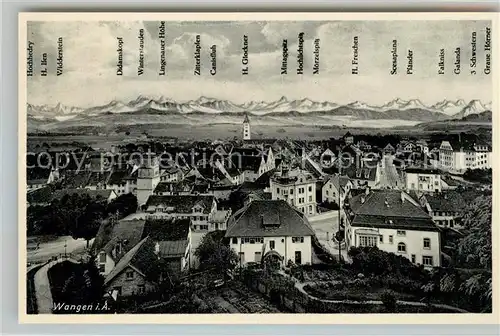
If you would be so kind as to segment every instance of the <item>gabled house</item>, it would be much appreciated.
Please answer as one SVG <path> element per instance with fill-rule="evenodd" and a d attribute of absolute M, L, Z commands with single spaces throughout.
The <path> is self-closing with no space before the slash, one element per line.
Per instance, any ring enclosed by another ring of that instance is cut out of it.
<path fill-rule="evenodd" d="M 185 219 L 168 218 L 164 219 L 147 219 L 145 226 L 143 236 L 147 236 L 154 242 L 154 252 L 161 266 L 165 267 L 164 272 L 161 278 L 167 277 L 167 276 L 176 278 L 182 273 L 188 270 L 192 263 L 191 246 L 192 248 L 191 240 L 191 219 Z"/>
<path fill-rule="evenodd" d="M 97 234 L 92 247 L 97 256 L 96 260 L 96 264 L 99 270 L 102 275 L 107 275 L 112 271 L 123 256 L 139 243 L 143 234 L 145 224 L 145 220 L 122 220 L 109 224 L 112 225 L 108 228 L 102 224 Z"/>
<path fill-rule="evenodd" d="M 353 186 L 349 178 L 345 176 L 334 175 L 329 178 L 322 187 L 321 191 L 322 193 L 322 202 L 329 202 L 338 204 L 339 206 L 343 205 L 346 198 L 350 190 Z"/>
<path fill-rule="evenodd" d="M 438 226 L 453 228 L 462 228 L 462 216 L 466 204 L 457 192 L 449 192 L 426 194 L 422 195 L 420 199 L 420 203 Z"/>
<path fill-rule="evenodd" d="M 322 152 L 319 159 L 320 163 L 323 167 L 330 167 L 334 164 L 336 157 L 335 153 L 329 148 L 328 148 Z"/>
<path fill-rule="evenodd" d="M 396 150 L 392 144 L 388 143 L 383 149 L 383 153 L 386 154 L 392 155 L 395 154 Z"/>
<path fill-rule="evenodd" d="M 211 195 L 151 195 L 148 199 L 144 208 L 147 218 L 152 219 L 177 218 L 180 219 L 192 219 L 192 231 L 209 231 L 210 227 L 209 223 L 217 210 L 217 205 L 215 197 Z"/>
<path fill-rule="evenodd" d="M 367 188 L 364 193 L 360 193 L 350 198 L 345 208 L 348 220 L 345 231 L 347 248 L 363 246 L 375 246 L 384 251 L 407 257 L 412 263 L 424 265 L 424 267 L 431 267 L 440 266 L 441 260 L 440 230 L 429 215 L 422 208 L 420 204 L 404 191 L 390 190 L 371 190 Z"/>
<path fill-rule="evenodd" d="M 311 238 L 315 234 L 307 219 L 303 214 L 283 200 L 272 200 L 260 201 L 256 200 L 249 203 L 230 217 L 225 237 L 230 239 L 230 247 L 239 255 L 239 264 L 243 265 L 249 262 L 258 262 L 272 260 L 285 267 L 290 260 L 296 264 L 310 264 L 312 260 L 312 249 Z"/>
<path fill-rule="evenodd" d="M 152 270 L 151 263 L 158 259 L 155 253 L 155 246 L 153 241 L 147 236 L 137 244 L 123 256 L 112 270 L 106 277 L 104 281 L 104 287 L 106 292 L 111 293 L 118 298 L 144 294 L 156 290 L 158 286 L 158 279 Z"/>

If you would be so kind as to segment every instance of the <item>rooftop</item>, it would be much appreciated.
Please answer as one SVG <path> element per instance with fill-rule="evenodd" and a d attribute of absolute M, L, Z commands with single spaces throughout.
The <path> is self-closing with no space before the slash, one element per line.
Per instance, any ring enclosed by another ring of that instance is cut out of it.
<path fill-rule="evenodd" d="M 153 195 L 148 198 L 146 205 L 148 206 L 153 206 L 157 207 L 162 206 L 167 208 L 169 207 L 173 208 L 173 212 L 180 213 L 192 213 L 193 209 L 197 204 L 203 208 L 203 213 L 209 213 L 211 210 L 213 201 L 215 199 L 213 195 Z"/>
<path fill-rule="evenodd" d="M 361 193 L 354 196 L 349 200 L 349 204 L 354 216 L 352 220 L 352 225 L 355 226 L 401 228 L 420 230 L 424 229 L 429 230 L 438 230 L 431 218 L 412 197 L 403 191 L 393 190 L 374 190 L 367 193 Z"/>
<path fill-rule="evenodd" d="M 292 236 L 313 236 L 314 232 L 306 217 L 304 215 L 284 201 L 280 200 L 254 200 L 235 213 L 228 221 L 228 228 L 226 233 L 226 237 L 247 237 Z"/>

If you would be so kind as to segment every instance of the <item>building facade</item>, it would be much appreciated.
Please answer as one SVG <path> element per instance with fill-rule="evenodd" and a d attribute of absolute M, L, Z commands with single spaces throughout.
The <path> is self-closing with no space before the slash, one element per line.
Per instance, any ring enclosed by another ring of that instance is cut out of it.
<path fill-rule="evenodd" d="M 273 200 L 283 200 L 293 206 L 306 215 L 315 215 L 317 212 L 316 189 L 316 179 L 309 173 L 301 170 L 289 171 L 286 167 L 280 173 L 270 178 L 270 187 Z"/>
<path fill-rule="evenodd" d="M 290 261 L 296 264 L 311 264 L 312 250 L 311 239 L 314 233 L 307 219 L 303 214 L 283 200 L 253 200 L 229 218 L 226 238 L 229 238 L 230 246 L 239 256 L 240 266 L 252 262 L 262 262 L 268 258 L 275 259 L 284 267 Z"/>
<path fill-rule="evenodd" d="M 440 230 L 435 224 L 432 219 L 421 207 L 419 203 L 403 191 L 391 190 L 377 190 L 371 191 L 367 188 L 366 192 L 355 196 L 350 199 L 346 210 L 348 217 L 345 233 L 345 238 L 348 249 L 354 247 L 375 246 L 386 252 L 393 253 L 408 258 L 413 264 L 420 264 L 427 268 L 441 266 Z"/>
<path fill-rule="evenodd" d="M 439 170 L 434 169 L 412 168 L 407 168 L 405 171 L 405 175 L 406 189 L 421 192 L 441 192 L 442 190 L 441 175 Z"/>

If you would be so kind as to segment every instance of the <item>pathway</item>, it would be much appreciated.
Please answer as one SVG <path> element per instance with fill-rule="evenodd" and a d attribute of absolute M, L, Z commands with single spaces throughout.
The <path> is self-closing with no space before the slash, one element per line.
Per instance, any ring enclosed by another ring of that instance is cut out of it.
<path fill-rule="evenodd" d="M 47 264 L 39 269 L 35 274 L 34 279 L 34 288 L 36 299 L 38 314 L 52 314 L 53 301 L 48 273 L 49 269 L 53 266 L 64 261 L 69 261 L 73 263 L 78 264 L 79 262 L 75 260 L 68 258 L 61 258 Z"/>
<path fill-rule="evenodd" d="M 314 285 L 320 283 L 331 283 L 333 284 L 340 283 L 340 281 L 310 281 L 301 283 L 297 279 L 293 278 L 295 282 L 295 286 L 301 293 L 305 294 L 308 298 L 326 303 L 343 304 L 366 305 L 366 304 L 381 305 L 385 304 L 380 300 L 355 301 L 353 300 L 337 300 L 321 299 L 311 295 L 305 291 L 304 287 L 307 285 Z M 437 308 L 445 309 L 453 311 L 460 313 L 468 313 L 468 311 L 455 307 L 443 304 L 436 304 L 434 303 L 430 305 Z M 411 301 L 404 301 L 398 300 L 397 304 L 406 306 L 425 307 L 429 305 L 427 303 Z"/>

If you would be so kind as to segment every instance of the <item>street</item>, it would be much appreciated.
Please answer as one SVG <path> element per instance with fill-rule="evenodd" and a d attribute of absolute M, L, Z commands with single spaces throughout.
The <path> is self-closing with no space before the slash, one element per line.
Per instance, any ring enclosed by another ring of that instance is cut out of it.
<path fill-rule="evenodd" d="M 339 224 L 338 211 L 330 211 L 326 217 L 324 215 L 311 217 L 310 216 L 309 221 L 318 239 L 323 246 L 327 248 L 332 255 L 337 256 L 339 252 L 337 244 L 335 244 L 332 238 L 336 233 L 339 229 Z M 347 260 L 347 251 L 341 249 L 341 252 L 345 260 Z"/>
<path fill-rule="evenodd" d="M 381 167 L 380 182 L 380 187 L 383 188 L 391 188 L 391 189 L 404 187 L 404 183 L 401 180 L 399 176 L 396 168 L 393 162 L 394 157 L 391 155 L 384 155 L 383 159 L 384 161 Z"/>
<path fill-rule="evenodd" d="M 60 237 L 56 237 L 52 240 L 45 242 L 40 242 L 37 249 L 36 239 L 28 238 L 27 249 L 27 263 L 35 263 L 44 262 L 55 256 L 58 256 L 68 254 L 76 255 L 85 251 L 87 242 L 85 239 L 74 239 L 70 236 L 62 236 Z M 93 239 L 89 241 L 89 247 L 93 244 Z"/>

